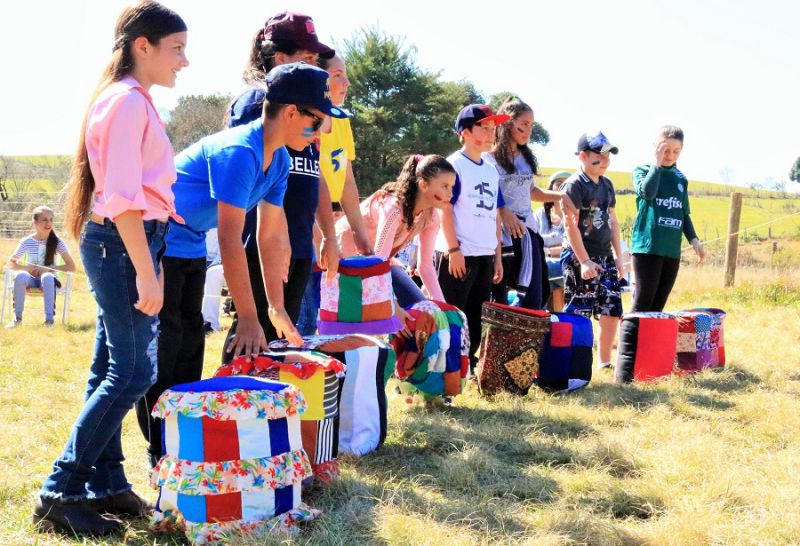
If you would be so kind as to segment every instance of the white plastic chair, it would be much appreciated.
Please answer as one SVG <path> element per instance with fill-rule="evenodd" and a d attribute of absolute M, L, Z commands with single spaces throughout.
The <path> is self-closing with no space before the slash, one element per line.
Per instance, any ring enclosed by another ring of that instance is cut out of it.
<path fill-rule="evenodd" d="M 8 308 L 10 315 L 13 315 L 13 291 L 15 271 L 6 266 L 3 268 L 4 276 L 2 302 L 2 309 L 0 312 L 0 322 L 6 323 L 6 309 Z M 63 276 L 62 286 L 56 289 L 56 295 L 62 294 L 61 324 L 66 324 L 69 317 L 69 308 L 71 293 L 73 272 L 62 272 L 57 275 Z M 42 296 L 41 289 L 31 288 L 26 290 L 27 296 Z"/>

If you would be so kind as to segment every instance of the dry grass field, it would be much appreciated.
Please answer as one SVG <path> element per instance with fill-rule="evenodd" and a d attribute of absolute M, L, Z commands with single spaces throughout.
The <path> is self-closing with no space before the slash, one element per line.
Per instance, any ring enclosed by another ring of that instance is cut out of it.
<path fill-rule="evenodd" d="M 381 450 L 360 458 L 342 457 L 342 480 L 306 494 L 306 502 L 325 511 L 320 519 L 305 526 L 291 543 L 316 545 L 375 544 L 686 545 L 800 544 L 798 469 L 800 465 L 800 294 L 795 269 L 743 268 L 737 274 L 737 288 L 722 290 L 720 268 L 683 266 L 669 307 L 714 306 L 728 310 L 724 333 L 729 365 L 723 370 L 649 384 L 614 385 L 610 371 L 598 371 L 586 390 L 567 396 L 549 396 L 535 389 L 525 398 L 500 397 L 490 401 L 480 398 L 473 385 L 449 407 L 427 410 L 420 405 L 408 405 L 390 389 L 389 436 Z M 31 300 L 22 328 L 0 332 L 0 545 L 146 545 L 185 544 L 180 536 L 151 535 L 143 521 L 104 541 L 35 533 L 29 521 L 35 494 L 67 437 L 81 403 L 93 339 L 94 306 L 82 276 L 77 275 L 70 324 L 46 331 L 41 325 L 41 301 Z M 127 472 L 137 491 L 154 500 L 155 492 L 146 486 L 145 447 L 132 413 L 123 424 Z M 215 333 L 207 341 L 206 374 L 215 370 L 224 335 Z M 240 545 L 281 543 L 278 539 L 236 541 Z M 0 242 L 1 254 L 8 255 L 13 242 Z"/>

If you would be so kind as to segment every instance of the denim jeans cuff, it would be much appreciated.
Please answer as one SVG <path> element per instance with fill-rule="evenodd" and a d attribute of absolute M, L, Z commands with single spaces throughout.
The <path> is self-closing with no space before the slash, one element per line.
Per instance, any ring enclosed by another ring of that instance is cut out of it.
<path fill-rule="evenodd" d="M 110 488 L 106 490 L 99 492 L 93 492 L 89 493 L 88 498 L 93 500 L 105 498 L 114 496 L 125 493 L 132 490 L 132 484 L 128 484 L 123 488 Z"/>

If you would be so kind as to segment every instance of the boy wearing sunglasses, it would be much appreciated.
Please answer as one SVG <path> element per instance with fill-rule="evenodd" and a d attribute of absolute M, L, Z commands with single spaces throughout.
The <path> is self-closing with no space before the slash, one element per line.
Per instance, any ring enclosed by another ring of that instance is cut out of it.
<path fill-rule="evenodd" d="M 322 69 L 298 62 L 275 67 L 265 77 L 266 92 L 261 117 L 252 122 L 207 136 L 176 156 L 177 180 L 173 187 L 176 211 L 185 223 L 170 222 L 163 261 L 164 275 L 164 304 L 160 314 L 160 334 L 158 340 L 158 379 L 137 406 L 140 424 L 150 444 L 151 463 L 161 455 L 160 424 L 148 416 L 161 392 L 177 384 L 201 379 L 205 340 L 202 313 L 206 253 L 205 236 L 208 230 L 217 227 L 222 266 L 238 316 L 238 330 L 226 347 L 233 356 L 244 354 L 250 357 L 267 348 L 264 331 L 258 319 L 242 238 L 246 211 L 258 207 L 256 238 L 269 306 L 269 318 L 278 335 L 296 344 L 302 341 L 284 306 L 283 284 L 287 278 L 291 253 L 286 220 L 282 209 L 291 160 L 285 146 L 302 150 L 319 136 L 317 131 L 326 116 L 341 117 L 347 115 L 331 103 L 327 84 L 328 74 Z"/>
<path fill-rule="evenodd" d="M 571 200 L 577 210 L 566 210 L 566 234 L 569 246 L 561 255 L 564 280 L 565 311 L 599 319 L 600 331 L 598 347 L 601 368 L 611 368 L 611 349 L 622 312 L 619 279 L 625 273 L 621 262 L 620 231 L 615 209 L 615 191 L 611 180 L 604 176 L 610 162 L 610 154 L 618 154 L 618 148 L 610 143 L 602 131 L 584 133 L 579 139 L 576 154 L 581 164 L 580 168 L 564 182 L 561 188 Z"/>

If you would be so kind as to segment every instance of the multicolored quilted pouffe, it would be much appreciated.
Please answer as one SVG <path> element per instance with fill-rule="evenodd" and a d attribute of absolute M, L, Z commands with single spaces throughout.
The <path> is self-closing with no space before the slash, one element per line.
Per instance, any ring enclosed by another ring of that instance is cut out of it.
<path fill-rule="evenodd" d="M 346 374 L 340 385 L 339 408 L 339 452 L 356 454 L 360 456 L 375 450 L 385 441 L 387 430 L 387 407 L 386 386 L 395 368 L 395 353 L 391 346 L 374 337 L 355 334 L 338 336 L 313 336 L 304 338 L 302 349 L 322 352 L 346 364 Z M 270 348 L 286 348 L 288 343 L 284 340 L 270 342 Z"/>
<path fill-rule="evenodd" d="M 678 323 L 674 315 L 658 312 L 638 312 L 623 314 L 620 329 L 617 366 L 615 372 L 616 383 L 625 383 L 633 381 L 648 381 L 672 374 L 674 365 L 678 332 Z"/>
<path fill-rule="evenodd" d="M 290 531 L 296 522 L 313 519 L 320 513 L 301 503 L 301 481 L 312 472 L 308 458 L 302 447 L 299 415 L 305 411 L 306 403 L 302 393 L 295 386 L 251 377 L 220 377 L 175 386 L 163 393 L 153 409 L 153 416 L 164 420 L 162 427 L 165 453 L 153 473 L 153 479 L 160 492 L 152 521 L 156 530 L 182 530 L 193 544 L 225 542 L 238 535 L 262 535 L 269 532 Z"/>
<path fill-rule="evenodd" d="M 300 351 L 289 349 L 276 349 L 275 351 L 262 353 L 249 362 L 241 355 L 231 362 L 220 367 L 215 373 L 216 377 L 238 375 L 256 376 L 292 384 L 302 392 L 307 403 L 307 409 L 301 416 L 301 426 L 302 444 L 311 461 L 314 477 L 323 483 L 328 483 L 339 477 L 338 452 L 338 400 L 340 381 L 345 375 L 345 364 L 322 353 L 313 351 Z"/>
<path fill-rule="evenodd" d="M 485 302 L 482 307 L 482 335 L 480 349 L 480 358 L 475 370 L 480 391 L 484 395 L 491 395 L 504 391 L 520 395 L 526 395 L 538 371 L 540 354 L 543 348 L 545 335 L 550 331 L 550 314 L 545 311 L 533 310 L 490 302 Z"/>
<path fill-rule="evenodd" d="M 725 367 L 725 352 L 724 348 L 723 323 L 726 314 L 723 310 L 714 308 L 696 308 L 676 313 L 679 327 L 677 346 L 677 361 L 678 369 L 683 372 L 695 372 L 710 368 Z"/>
<path fill-rule="evenodd" d="M 591 320 L 583 316 L 561 313 L 552 313 L 550 319 L 550 331 L 545 335 L 544 348 L 541 354 L 536 382 L 539 387 L 548 392 L 569 392 L 584 387 L 591 381 L 593 356 L 592 352 L 593 334 Z"/>
<path fill-rule="evenodd" d="M 463 383 L 469 368 L 469 335 L 466 317 L 458 308 L 444 302 L 424 300 L 413 305 L 406 310 L 414 319 L 414 336 L 408 339 L 395 336 L 392 343 L 397 356 L 396 374 L 412 389 L 406 389 L 406 393 L 410 394 L 417 390 L 427 397 L 446 396 L 455 396 L 461 393 Z"/>
<path fill-rule="evenodd" d="M 340 260 L 337 274 L 330 281 L 324 274 L 321 283 L 321 301 L 318 328 L 320 334 L 363 334 L 378 335 L 395 333 L 402 326 L 400 320 L 395 317 L 394 299 L 389 262 L 377 256 L 357 256 Z"/>

